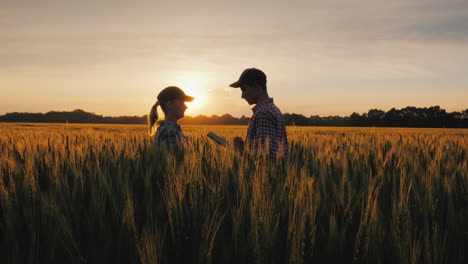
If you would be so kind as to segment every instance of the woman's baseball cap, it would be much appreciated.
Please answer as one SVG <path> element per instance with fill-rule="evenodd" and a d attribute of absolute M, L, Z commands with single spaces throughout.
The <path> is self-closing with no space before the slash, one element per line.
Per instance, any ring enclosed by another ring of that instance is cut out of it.
<path fill-rule="evenodd" d="M 160 103 L 164 103 L 169 101 L 171 100 L 178 99 L 182 100 L 186 102 L 190 102 L 194 100 L 194 97 L 189 96 L 185 94 L 183 90 L 178 87 L 174 86 L 170 86 L 165 88 L 158 94 L 157 99 Z"/>

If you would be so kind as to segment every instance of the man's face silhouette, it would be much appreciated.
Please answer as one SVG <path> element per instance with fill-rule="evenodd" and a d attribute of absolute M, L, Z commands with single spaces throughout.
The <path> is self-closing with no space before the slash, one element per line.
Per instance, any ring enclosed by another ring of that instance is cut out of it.
<path fill-rule="evenodd" d="M 249 104 L 250 105 L 256 104 L 260 95 L 261 90 L 262 88 L 258 85 L 257 84 L 249 85 L 245 84 L 247 85 L 242 85 L 240 88 L 242 92 L 242 96 L 241 97 L 246 100 Z"/>

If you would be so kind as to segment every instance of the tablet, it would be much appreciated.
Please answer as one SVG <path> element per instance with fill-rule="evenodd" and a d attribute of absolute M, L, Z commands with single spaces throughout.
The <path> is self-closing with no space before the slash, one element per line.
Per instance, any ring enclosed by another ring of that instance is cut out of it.
<path fill-rule="evenodd" d="M 212 139 L 219 144 L 225 147 L 228 147 L 229 146 L 228 142 L 225 141 L 225 140 L 214 133 L 213 132 L 209 132 L 207 135 L 208 137 Z"/>

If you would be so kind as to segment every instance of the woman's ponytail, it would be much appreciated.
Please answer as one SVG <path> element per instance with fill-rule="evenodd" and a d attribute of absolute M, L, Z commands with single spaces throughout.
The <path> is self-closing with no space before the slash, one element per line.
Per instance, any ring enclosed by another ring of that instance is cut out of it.
<path fill-rule="evenodd" d="M 152 107 L 150 111 L 148 119 L 149 119 L 149 134 L 151 135 L 155 134 L 154 133 L 153 127 L 158 119 L 157 107 L 160 105 L 159 101 L 156 101 L 156 102 Z"/>

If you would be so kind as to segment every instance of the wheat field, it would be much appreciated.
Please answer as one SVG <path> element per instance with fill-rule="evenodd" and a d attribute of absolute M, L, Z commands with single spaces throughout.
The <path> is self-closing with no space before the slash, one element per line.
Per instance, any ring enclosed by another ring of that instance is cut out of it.
<path fill-rule="evenodd" d="M 230 141 L 235 136 L 245 136 L 245 126 L 182 126 L 191 144 L 186 150 L 172 153 L 152 148 L 152 138 L 148 136 L 146 126 L 131 125 L 27 124 L 2 123 L 0 128 L 0 263 L 465 263 L 468 236 L 468 130 L 456 129 L 345 128 L 315 127 L 287 127 L 290 150 L 290 159 L 271 160 L 264 156 L 238 156 L 229 150 L 217 145 L 205 136 L 210 130 Z"/>

